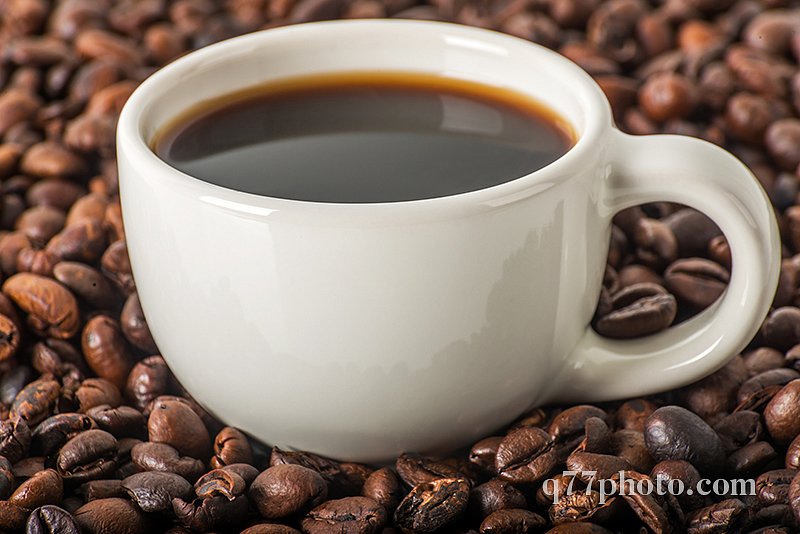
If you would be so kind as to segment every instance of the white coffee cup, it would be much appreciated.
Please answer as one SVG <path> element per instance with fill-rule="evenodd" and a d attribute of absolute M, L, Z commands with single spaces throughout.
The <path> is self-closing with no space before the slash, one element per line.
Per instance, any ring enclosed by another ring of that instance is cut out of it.
<path fill-rule="evenodd" d="M 749 170 L 729 153 L 706 142 L 682 136 L 628 136 L 615 129 L 607 99 L 590 77 L 570 61 L 540 46 L 495 32 L 441 23 L 375 20 L 315 23 L 254 33 L 207 47 L 175 61 L 146 80 L 127 101 L 118 126 L 118 151 L 121 197 L 130 258 L 145 317 L 166 361 L 190 394 L 221 419 L 271 444 L 307 450 L 345 460 L 382 461 L 404 451 L 434 452 L 462 446 L 499 428 L 533 405 L 559 401 L 601 401 L 651 393 L 684 385 L 721 367 L 753 337 L 771 302 L 779 274 L 779 237 L 769 201 Z M 543 103 L 570 121 L 579 139 L 569 152 L 549 166 L 518 179 L 474 192 L 417 201 L 362 204 L 302 202 L 254 195 L 202 182 L 165 164 L 148 146 L 161 126 L 197 103 L 267 81 L 317 73 L 376 70 L 430 73 L 511 88 Z M 601 287 L 613 214 L 627 207 L 651 201 L 681 202 L 705 213 L 717 223 L 729 240 L 734 264 L 730 285 L 721 300 L 699 316 L 659 334 L 627 342 L 600 338 L 589 326 Z"/>

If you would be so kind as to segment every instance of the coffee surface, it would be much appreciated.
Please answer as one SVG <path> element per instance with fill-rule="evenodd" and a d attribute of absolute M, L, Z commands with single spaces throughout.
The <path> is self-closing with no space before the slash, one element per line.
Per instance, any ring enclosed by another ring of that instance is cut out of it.
<path fill-rule="evenodd" d="M 522 177 L 555 161 L 573 145 L 570 127 L 552 111 L 518 93 L 506 89 L 430 75 L 368 72 L 304 77 L 250 89 L 222 97 L 189 110 L 158 134 L 153 145 L 156 153 L 169 164 L 194 177 L 221 186 L 250 193 L 295 200 L 344 203 L 394 202 L 440 197 L 483 189 Z"/>

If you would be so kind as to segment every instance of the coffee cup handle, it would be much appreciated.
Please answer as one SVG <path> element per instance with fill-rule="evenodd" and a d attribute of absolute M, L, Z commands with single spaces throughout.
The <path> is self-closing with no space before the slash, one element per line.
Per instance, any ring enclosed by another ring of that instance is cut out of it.
<path fill-rule="evenodd" d="M 562 373 L 542 402 L 600 401 L 644 395 L 683 386 L 720 368 L 749 342 L 757 331 L 772 302 L 778 279 L 781 246 L 778 229 L 770 203 L 762 188 L 747 167 L 729 153 L 711 143 L 690 137 L 671 135 L 633 136 L 614 130 L 605 195 L 601 195 L 601 208 L 609 217 L 620 210 L 647 202 L 666 201 L 680 203 L 703 212 L 719 226 L 728 240 L 732 256 L 732 271 L 729 285 L 722 297 L 710 307 L 690 320 L 651 336 L 630 340 L 617 340 L 600 337 L 589 326 L 568 359 Z"/>

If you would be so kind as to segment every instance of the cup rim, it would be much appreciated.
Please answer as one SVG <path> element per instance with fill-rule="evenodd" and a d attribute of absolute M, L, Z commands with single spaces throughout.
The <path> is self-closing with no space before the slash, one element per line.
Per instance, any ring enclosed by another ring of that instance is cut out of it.
<path fill-rule="evenodd" d="M 268 215 L 277 211 L 311 209 L 318 213 L 328 213 L 360 215 L 391 211 L 407 215 L 409 210 L 440 210 L 449 208 L 476 210 L 492 209 L 536 194 L 577 174 L 581 165 L 585 165 L 587 152 L 602 142 L 602 137 L 613 124 L 610 104 L 599 86 L 584 70 L 567 58 L 541 45 L 496 31 L 446 22 L 393 19 L 363 19 L 313 22 L 258 31 L 224 40 L 189 53 L 156 71 L 138 86 L 124 105 L 117 125 L 117 147 L 120 158 L 125 152 L 141 172 L 159 176 L 159 182 L 165 180 L 198 193 L 206 203 L 252 216 Z M 576 95 L 585 123 L 583 131 L 574 128 L 575 117 L 563 116 L 576 133 L 576 141 L 567 152 L 550 164 L 520 177 L 485 188 L 449 195 L 411 200 L 356 203 L 329 202 L 289 199 L 245 192 L 205 181 L 183 172 L 165 162 L 152 149 L 142 133 L 141 122 L 147 111 L 148 103 L 159 98 L 165 83 L 193 70 L 203 63 L 267 40 L 279 41 L 286 38 L 312 38 L 319 32 L 369 30 L 379 35 L 394 29 L 428 32 L 485 42 L 490 39 L 493 45 L 505 47 L 525 47 L 536 52 L 546 61 L 556 64 Z"/>

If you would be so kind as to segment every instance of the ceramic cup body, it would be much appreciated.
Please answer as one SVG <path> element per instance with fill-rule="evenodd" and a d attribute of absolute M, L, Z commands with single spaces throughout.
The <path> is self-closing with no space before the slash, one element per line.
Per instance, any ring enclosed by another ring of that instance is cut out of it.
<path fill-rule="evenodd" d="M 602 400 L 677 386 L 716 369 L 747 342 L 767 308 L 777 279 L 777 234 L 767 201 L 750 174 L 730 155 L 699 141 L 659 136 L 659 144 L 641 144 L 614 129 L 609 106 L 598 86 L 575 65 L 547 49 L 501 34 L 440 23 L 363 21 L 318 23 L 256 33 L 214 45 L 176 61 L 145 81 L 125 105 L 117 132 L 120 185 L 128 249 L 145 316 L 159 348 L 179 380 L 196 399 L 223 420 L 271 444 L 313 451 L 343 459 L 378 462 L 404 451 L 440 451 L 464 445 L 506 423 L 533 405 L 554 400 Z M 196 103 L 266 81 L 316 73 L 378 70 L 430 73 L 507 87 L 531 96 L 565 117 L 577 132 L 577 144 L 558 161 L 526 177 L 476 192 L 426 200 L 369 204 L 330 204 L 294 201 L 252 195 L 202 182 L 172 168 L 151 153 L 147 143 L 161 126 Z M 604 342 L 587 330 L 600 290 L 613 214 L 625 206 L 650 200 L 685 201 L 710 214 L 725 231 L 746 235 L 732 241 L 736 268 L 729 292 L 738 294 L 685 325 L 645 341 Z M 703 198 L 703 187 L 719 197 L 729 194 L 731 202 Z M 735 322 L 739 330 L 725 335 L 718 322 Z M 692 191 L 686 189 L 684 168 L 694 171 Z M 722 183 L 734 173 L 735 191 Z"/>

